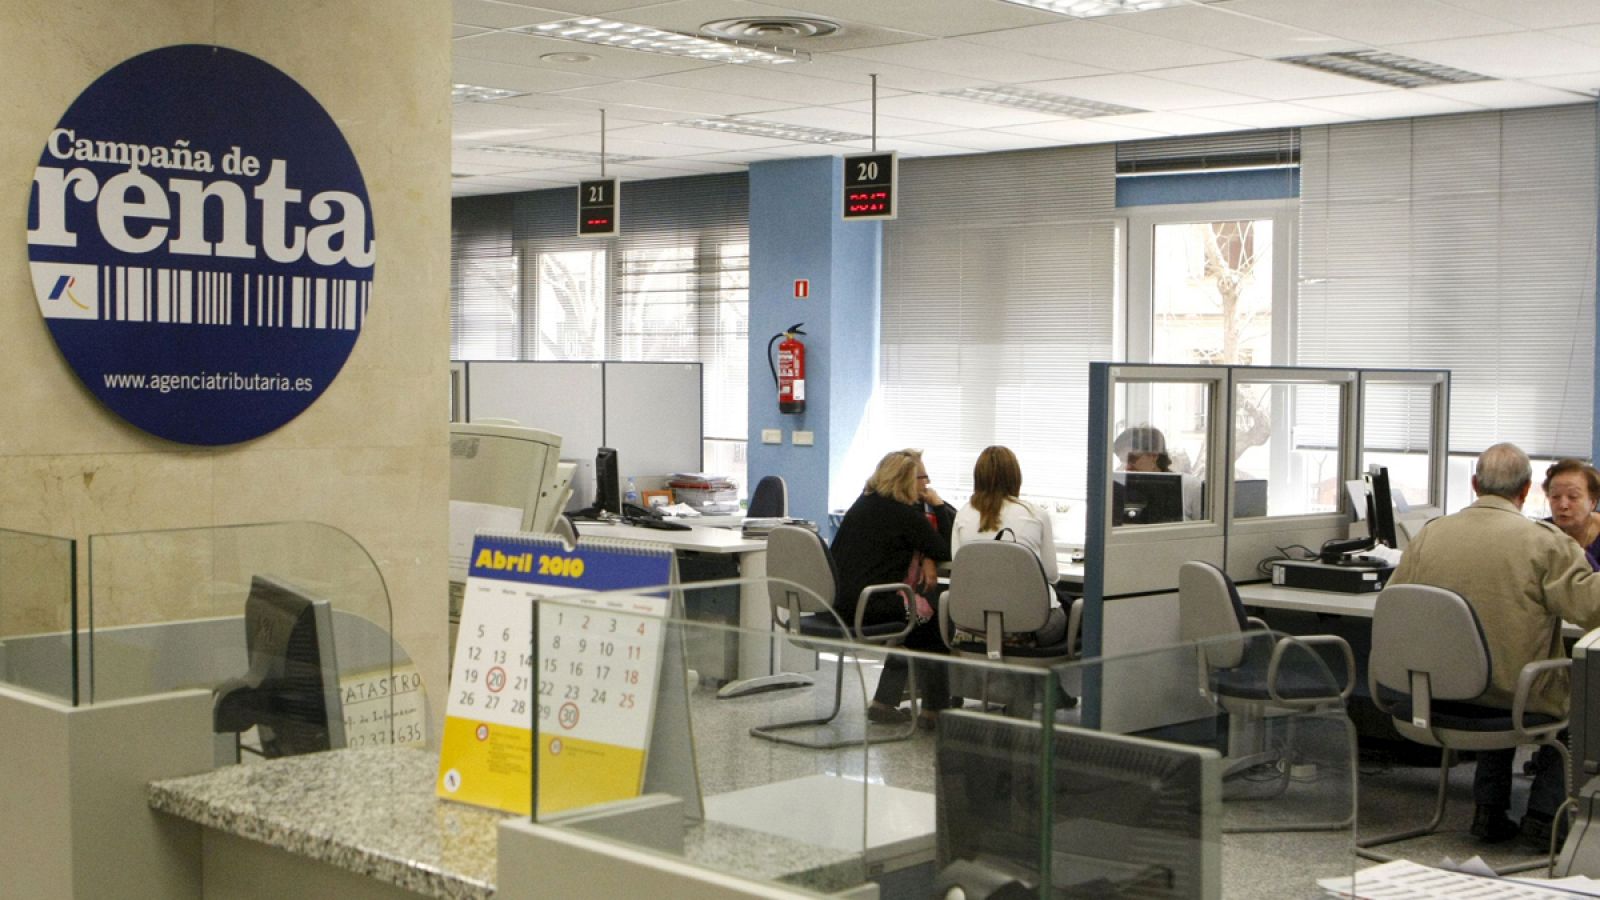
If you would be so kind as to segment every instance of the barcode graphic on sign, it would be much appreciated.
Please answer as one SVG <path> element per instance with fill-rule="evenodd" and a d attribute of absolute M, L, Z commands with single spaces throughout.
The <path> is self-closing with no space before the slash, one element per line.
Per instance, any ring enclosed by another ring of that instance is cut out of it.
<path fill-rule="evenodd" d="M 370 280 L 200 272 L 160 268 L 101 266 L 96 319 L 118 321 L 330 330 L 360 331 L 370 301 Z"/>

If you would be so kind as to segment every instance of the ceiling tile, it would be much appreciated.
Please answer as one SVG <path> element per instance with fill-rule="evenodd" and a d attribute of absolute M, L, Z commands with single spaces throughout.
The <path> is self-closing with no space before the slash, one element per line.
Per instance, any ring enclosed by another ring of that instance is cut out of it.
<path fill-rule="evenodd" d="M 1321 96 L 1334 96 L 1367 91 L 1388 90 L 1382 85 L 1275 61 L 1250 60 L 1246 61 L 1172 69 L 1148 74 L 1152 77 L 1188 84 L 1194 84 L 1271 100 L 1293 100 Z"/>
<path fill-rule="evenodd" d="M 1275 22 L 1382 47 L 1401 43 L 1501 33 L 1516 30 L 1514 26 L 1502 20 L 1479 15 L 1433 0 L 1235 0 L 1229 8 L 1240 13 L 1259 16 Z"/>
<path fill-rule="evenodd" d="M 654 83 L 706 91 L 725 91 L 753 97 L 788 101 L 794 104 L 812 104 L 824 106 L 870 98 L 870 82 L 855 84 L 809 76 L 800 69 L 789 67 L 718 66 L 710 68 L 672 74 L 651 79 Z M 886 96 L 886 89 L 880 86 L 880 96 Z"/>
<path fill-rule="evenodd" d="M 878 107 L 880 113 L 949 126 L 959 126 L 989 128 L 1049 121 L 1062 118 L 1053 114 L 992 104 L 974 102 L 935 95 L 903 95 L 880 100 Z M 842 109 L 870 112 L 870 103 L 842 104 Z"/>
<path fill-rule="evenodd" d="M 1280 24 L 1252 16 L 1238 14 L 1229 2 L 1194 6 L 1182 6 L 1149 11 L 1135 15 L 1107 17 L 1102 24 L 1109 26 L 1206 46 L 1252 57 L 1269 58 L 1361 48 L 1362 44 L 1313 31 Z"/>
<path fill-rule="evenodd" d="M 669 124 L 661 124 L 641 127 L 633 131 L 634 136 L 646 140 L 650 140 L 692 148 L 685 155 L 695 155 L 717 151 L 732 152 L 743 150 L 769 150 L 786 154 L 802 152 L 813 149 L 819 145 L 775 138 L 740 134 Z"/>
<path fill-rule="evenodd" d="M 770 160 L 795 158 L 786 153 L 767 151 L 741 150 L 701 153 L 697 153 L 691 156 L 679 158 L 701 159 L 713 162 L 733 163 L 747 166 L 751 163 Z"/>
<path fill-rule="evenodd" d="M 651 5 L 653 0 L 496 0 L 506 5 L 539 8 L 556 13 L 558 18 L 581 15 L 588 16 L 610 15 L 624 10 Z"/>
<path fill-rule="evenodd" d="M 1482 108 L 1471 104 L 1417 91 L 1391 90 L 1377 93 L 1366 93 L 1335 97 L 1320 97 L 1300 101 L 1302 105 L 1353 115 L 1365 119 L 1382 119 L 1457 113 L 1475 111 Z"/>
<path fill-rule="evenodd" d="M 597 128 L 601 108 L 605 108 L 608 123 L 616 128 L 636 124 L 649 124 L 682 119 L 683 113 L 679 111 L 612 102 L 603 103 L 590 99 L 581 99 L 559 94 L 534 94 L 497 101 L 501 105 L 536 111 L 542 120 L 553 117 L 560 121 L 581 121 L 594 122 Z"/>
<path fill-rule="evenodd" d="M 1572 75 L 1555 76 L 1543 78 L 1531 79 L 1531 83 L 1552 87 L 1593 97 L 1600 92 L 1600 70 Z"/>
<path fill-rule="evenodd" d="M 944 37 L 1054 22 L 1061 18 L 1055 14 L 1004 2 L 974 2 L 970 0 L 804 0 L 803 7 L 811 12 L 842 23 L 859 22 L 885 27 L 914 30 L 931 35 Z M 761 2 L 757 5 L 787 5 Z"/>
<path fill-rule="evenodd" d="M 1008 52 L 1025 53 L 1121 72 L 1134 71 L 1222 62 L 1242 58 L 1241 55 L 1208 47 L 1088 21 L 1079 20 L 1054 23 L 972 36 L 962 39 Z"/>
<path fill-rule="evenodd" d="M 1027 88 L 1148 110 L 1170 110 L 1251 102 L 1255 98 L 1249 95 L 1198 85 L 1134 74 L 1107 75 L 1027 84 Z"/>
<path fill-rule="evenodd" d="M 824 129 L 871 135 L 873 124 L 870 109 L 852 107 L 811 107 L 777 111 L 761 114 L 764 120 Z M 881 110 L 877 120 L 877 130 L 880 135 L 904 136 L 923 135 L 930 132 L 948 130 L 949 126 L 945 124 L 887 115 L 882 115 Z"/>
<path fill-rule="evenodd" d="M 1163 136 L 1158 133 L 1121 126 L 1109 125 L 1090 120 L 1062 120 L 1054 122 L 997 129 L 1004 133 L 1036 138 L 1058 144 L 1078 144 L 1101 143 L 1125 140 L 1140 140 Z"/>
<path fill-rule="evenodd" d="M 452 0 L 452 22 L 457 25 L 478 26 L 491 29 L 512 28 L 543 21 L 550 21 L 550 10 L 546 9 L 502 2 L 495 0 Z"/>
<path fill-rule="evenodd" d="M 1554 36 L 1584 44 L 1591 47 L 1600 47 L 1600 24 L 1591 24 L 1552 29 L 1548 33 Z M 1596 3 L 1596 8 L 1600 10 L 1600 3 Z"/>
<path fill-rule="evenodd" d="M 1600 5 L 1592 0 L 1443 0 L 1449 5 L 1483 15 L 1494 17 L 1523 27 L 1541 29 L 1584 24 L 1600 24 Z"/>
<path fill-rule="evenodd" d="M 488 29 L 476 26 L 460 25 L 452 25 L 452 39 L 455 39 L 485 33 Z"/>
<path fill-rule="evenodd" d="M 1013 83 L 1053 78 L 1065 78 L 1104 73 L 1104 69 L 1018 52 L 996 53 L 994 47 L 957 40 L 929 40 L 915 43 L 844 52 L 840 55 L 917 68 L 949 72 L 974 78 L 1003 83 Z"/>
<path fill-rule="evenodd" d="M 998 152 L 1039 147 L 1044 141 L 1039 138 L 988 130 L 969 129 L 930 134 L 919 136 L 924 140 L 972 151 Z"/>
<path fill-rule="evenodd" d="M 1150 112 L 1095 118 L 1096 124 L 1125 127 L 1171 135 L 1205 134 L 1239 130 L 1235 125 L 1218 120 L 1171 112 Z"/>
<path fill-rule="evenodd" d="M 871 76 L 877 74 L 879 88 L 904 92 L 927 92 L 961 88 L 985 84 L 984 80 L 936 69 L 923 69 L 900 66 L 841 54 L 817 54 L 805 67 L 805 75 L 861 86 L 864 92 L 870 92 Z"/>
<path fill-rule="evenodd" d="M 1356 116 L 1284 102 L 1260 102 L 1251 104 L 1201 108 L 1187 111 L 1193 114 L 1250 128 L 1264 129 L 1290 127 L 1312 124 L 1324 124 L 1358 120 Z"/>
<path fill-rule="evenodd" d="M 1418 91 L 1493 109 L 1571 104 L 1585 101 L 1572 92 L 1547 86 L 1513 81 L 1490 81 L 1453 85 L 1444 85 L 1419 89 Z"/>
<path fill-rule="evenodd" d="M 1579 73 L 1594 70 L 1597 59 L 1596 49 L 1573 41 L 1538 32 L 1523 33 L 1398 45 L 1392 48 L 1397 52 L 1499 78 L 1522 78 Z"/>
<path fill-rule="evenodd" d="M 797 104 L 674 87 L 649 81 L 619 81 L 596 86 L 561 92 L 561 96 L 595 101 L 602 103 L 621 103 L 674 111 L 685 114 L 706 116 L 757 113 L 765 110 L 789 108 Z"/>
<path fill-rule="evenodd" d="M 550 67 L 530 67 L 456 56 L 452 66 L 452 78 L 455 82 L 530 92 L 534 94 L 602 84 L 614 79 L 579 74 Z"/>
<path fill-rule="evenodd" d="M 930 157 L 971 154 L 969 149 L 940 144 L 935 144 L 911 138 L 879 138 L 875 151 L 870 141 L 841 142 L 832 146 L 838 149 L 841 154 L 852 154 L 873 152 L 896 151 L 903 157 Z"/>
<path fill-rule="evenodd" d="M 511 32 L 494 32 L 454 41 L 454 57 L 523 66 L 589 78 L 620 79 L 644 78 L 676 72 L 717 66 L 722 64 L 662 54 L 613 48 Z M 591 61 L 582 63 L 562 63 L 543 60 L 545 55 L 579 53 L 594 57 Z"/>
<path fill-rule="evenodd" d="M 774 19 L 793 17 L 824 20 L 840 26 L 835 33 L 802 39 L 753 41 L 810 53 L 879 46 L 927 39 L 931 36 L 920 32 L 920 19 L 904 19 L 891 28 L 868 23 L 856 17 L 847 21 L 798 8 L 739 0 L 674 0 L 627 11 L 626 21 L 681 33 L 699 34 L 702 27 L 709 22 L 743 18 Z"/>

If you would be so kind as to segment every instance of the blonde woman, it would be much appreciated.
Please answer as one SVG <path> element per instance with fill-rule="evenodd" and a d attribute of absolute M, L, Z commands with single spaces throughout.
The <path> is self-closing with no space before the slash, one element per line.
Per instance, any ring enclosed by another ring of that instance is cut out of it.
<path fill-rule="evenodd" d="M 845 622 L 853 622 L 860 593 L 867 585 L 905 582 L 919 553 L 922 560 L 913 587 L 933 604 L 938 604 L 937 564 L 951 559 L 949 538 L 956 511 L 933 490 L 919 450 L 900 450 L 886 454 L 841 522 L 831 546 L 840 581 L 834 608 Z M 892 657 L 884 670 L 868 713 L 873 722 L 888 723 L 908 721 L 910 713 L 898 709 L 905 687 L 907 674 L 902 657 Z M 928 666 L 926 676 L 919 667 L 919 683 L 924 684 L 923 709 L 929 719 L 949 702 L 944 666 Z M 872 597 L 863 619 L 865 625 L 903 620 L 906 614 L 898 594 Z M 910 648 L 944 653 L 936 616 L 914 628 L 904 644 Z"/>

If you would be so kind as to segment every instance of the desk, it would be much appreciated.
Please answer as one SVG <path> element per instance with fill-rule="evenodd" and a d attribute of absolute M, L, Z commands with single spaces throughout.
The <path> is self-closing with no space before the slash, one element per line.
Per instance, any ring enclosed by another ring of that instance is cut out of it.
<path fill-rule="evenodd" d="M 826 773 L 705 797 L 705 820 L 774 835 L 802 846 L 814 846 L 861 854 L 864 834 L 868 876 L 935 860 L 936 799 L 933 794 L 880 784 L 866 783 Z M 864 829 L 861 819 L 864 798 L 867 818 Z"/>
<path fill-rule="evenodd" d="M 766 573 L 766 539 L 746 538 L 741 531 L 691 524 L 688 530 L 661 530 L 620 523 L 579 522 L 578 529 L 581 537 L 615 538 L 656 543 L 670 547 L 678 554 L 681 581 L 685 583 L 719 577 L 716 569 L 731 562 L 730 571 L 724 576 L 758 580 Z M 746 639 L 724 648 L 690 647 L 690 665 L 703 677 L 724 682 L 740 677 L 768 674 L 772 641 Z M 736 600 L 723 610 L 710 596 L 699 598 L 695 610 L 688 611 L 691 618 L 736 624 L 748 632 L 767 632 L 770 628 L 769 601 L 765 587 L 752 584 L 742 587 Z M 737 637 L 729 631 L 730 641 Z"/>
<path fill-rule="evenodd" d="M 1247 606 L 1295 612 L 1306 612 L 1369 619 L 1373 617 L 1379 592 L 1344 593 L 1280 587 L 1267 583 L 1237 585 L 1241 601 Z M 1585 633 L 1583 629 L 1569 622 L 1563 622 L 1563 637 L 1574 641 Z"/>
<path fill-rule="evenodd" d="M 504 814 L 440 800 L 434 795 L 438 756 L 421 750 L 387 747 L 334 751 L 228 767 L 204 774 L 160 781 L 148 786 L 149 807 L 203 826 L 206 881 L 220 886 L 259 883 L 266 872 L 275 896 L 428 897 L 486 900 L 495 894 L 497 829 Z M 854 885 L 860 853 L 800 844 L 723 823 L 689 824 L 684 838 L 688 861 L 753 879 L 782 881 L 829 893 Z"/>

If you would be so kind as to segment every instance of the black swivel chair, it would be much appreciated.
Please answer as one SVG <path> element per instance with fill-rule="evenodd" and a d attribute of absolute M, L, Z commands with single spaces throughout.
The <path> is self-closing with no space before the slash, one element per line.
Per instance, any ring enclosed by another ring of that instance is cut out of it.
<path fill-rule="evenodd" d="M 753 492 L 746 514 L 748 518 L 780 518 L 788 515 L 787 492 L 786 483 L 781 476 L 769 475 L 760 479 Z"/>

